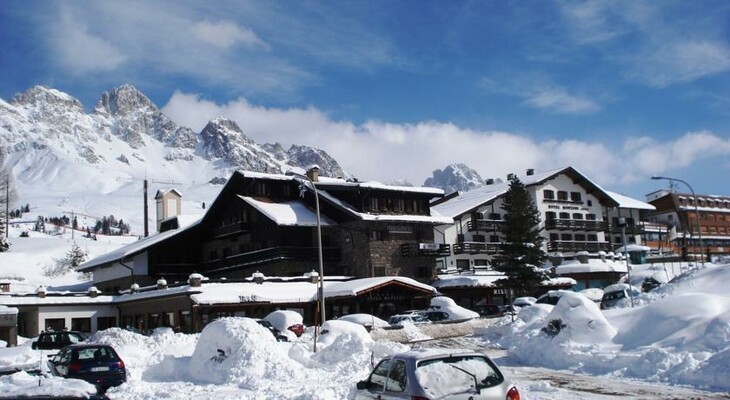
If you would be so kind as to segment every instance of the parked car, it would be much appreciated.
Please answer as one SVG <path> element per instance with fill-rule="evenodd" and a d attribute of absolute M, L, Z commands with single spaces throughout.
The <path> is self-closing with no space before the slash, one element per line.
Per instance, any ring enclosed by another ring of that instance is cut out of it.
<path fill-rule="evenodd" d="M 261 319 L 255 319 L 258 324 L 269 330 L 276 339 L 277 341 L 282 342 L 287 342 L 289 341 L 287 336 L 283 334 L 277 329 L 268 321 Z"/>
<path fill-rule="evenodd" d="M 77 344 L 64 347 L 49 361 L 49 369 L 53 375 L 69 378 L 81 379 L 97 386 L 104 390 L 110 387 L 120 385 L 126 381 L 127 376 L 125 364 L 113 348 L 109 345 L 97 344 Z"/>
<path fill-rule="evenodd" d="M 483 354 L 465 351 L 455 351 L 451 349 L 415 349 L 407 352 L 393 355 L 384 359 L 377 364 L 367 379 L 357 383 L 356 399 L 443 399 L 508 400 L 520 400 L 519 390 L 505 377 L 492 360 Z"/>
<path fill-rule="evenodd" d="M 556 305 L 562 296 L 566 293 L 575 293 L 575 292 L 564 290 L 551 290 L 537 298 L 535 304 L 545 304 Z"/>
<path fill-rule="evenodd" d="M 528 296 L 526 297 L 519 297 L 514 299 L 512 303 L 513 306 L 518 307 L 524 307 L 529 306 L 535 303 L 537 299 L 534 297 Z"/>
<path fill-rule="evenodd" d="M 397 314 L 389 317 L 388 322 L 391 325 L 401 325 L 405 322 L 409 322 L 415 324 L 427 324 L 431 322 L 426 316 L 419 312 L 414 312 L 407 314 Z"/>
<path fill-rule="evenodd" d="M 38 337 L 36 341 L 31 344 L 31 348 L 39 350 L 58 350 L 66 346 L 73 344 L 81 343 L 87 340 L 87 337 L 83 333 L 75 331 L 50 331 L 48 332 L 42 332 Z"/>
<path fill-rule="evenodd" d="M 483 304 L 481 305 L 477 305 L 472 307 L 473 311 L 477 312 L 480 317 L 487 318 L 494 317 L 498 317 L 504 315 L 499 305 L 493 304 Z"/>
<path fill-rule="evenodd" d="M 296 311 L 292 310 L 277 310 L 268 314 L 264 319 L 269 322 L 281 333 L 287 335 L 287 331 L 293 333 L 294 335 L 288 337 L 291 339 L 295 339 L 303 334 L 305 328 L 302 315 Z"/>
<path fill-rule="evenodd" d="M 433 322 L 437 322 L 450 320 L 450 315 L 447 313 L 443 311 L 433 310 L 425 310 L 427 311 L 422 311 L 421 314 L 425 316 L 429 321 Z"/>
<path fill-rule="evenodd" d="M 629 301 L 630 296 L 637 297 L 640 295 L 640 291 L 635 287 L 621 283 L 619 284 L 610 285 L 604 288 L 604 293 L 600 305 L 600 309 L 606 309 L 616 307 L 618 303 L 624 300 Z M 629 290 L 631 290 L 631 295 L 629 291 Z"/>
<path fill-rule="evenodd" d="M 365 327 L 367 331 L 371 331 L 373 329 L 384 328 L 389 326 L 388 322 L 381 319 L 370 314 L 356 313 L 342 316 L 337 319 L 342 320 L 350 322 L 356 323 Z"/>

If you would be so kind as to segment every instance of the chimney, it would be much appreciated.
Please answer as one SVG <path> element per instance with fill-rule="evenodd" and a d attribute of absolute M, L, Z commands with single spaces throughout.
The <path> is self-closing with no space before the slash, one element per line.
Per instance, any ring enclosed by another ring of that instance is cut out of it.
<path fill-rule="evenodd" d="M 526 170 L 526 174 L 527 176 L 531 176 L 534 175 L 534 169 L 531 168 Z"/>
<path fill-rule="evenodd" d="M 168 284 L 166 280 L 163 278 L 159 279 L 158 279 L 156 283 L 157 285 L 157 289 L 166 289 L 168 288 Z"/>
<path fill-rule="evenodd" d="M 41 286 L 39 286 L 36 290 L 36 294 L 38 298 L 45 298 L 46 296 L 46 291 L 45 287 Z"/>
<path fill-rule="evenodd" d="M 257 271 L 252 274 L 252 277 L 255 283 L 258 284 L 263 284 L 265 276 L 265 275 L 257 270 Z"/>
<path fill-rule="evenodd" d="M 156 204 L 156 210 L 157 214 L 156 216 L 157 230 L 160 231 L 161 222 L 169 218 L 177 216 L 181 214 L 181 193 L 175 189 L 171 189 L 164 191 L 158 191 L 155 196 Z"/>
<path fill-rule="evenodd" d="M 316 284 L 319 282 L 319 273 L 313 270 L 310 273 L 306 274 L 309 278 L 311 283 Z"/>
<path fill-rule="evenodd" d="M 202 283 L 203 276 L 202 275 L 197 273 L 194 273 L 189 276 L 188 282 L 191 288 L 192 287 L 201 287 Z"/>
<path fill-rule="evenodd" d="M 486 185 L 490 185 L 494 184 L 494 180 L 493 178 L 489 178 L 487 179 L 486 180 Z"/>
<path fill-rule="evenodd" d="M 316 165 L 311 165 L 308 170 L 307 168 L 306 174 L 309 179 L 313 182 L 318 182 L 319 170 L 320 168 Z"/>
<path fill-rule="evenodd" d="M 95 286 L 91 286 L 88 290 L 88 293 L 89 297 L 94 298 L 98 297 L 99 291 Z"/>
<path fill-rule="evenodd" d="M 509 173 L 507 176 L 507 180 L 510 181 L 516 178 L 516 175 L 513 173 Z"/>

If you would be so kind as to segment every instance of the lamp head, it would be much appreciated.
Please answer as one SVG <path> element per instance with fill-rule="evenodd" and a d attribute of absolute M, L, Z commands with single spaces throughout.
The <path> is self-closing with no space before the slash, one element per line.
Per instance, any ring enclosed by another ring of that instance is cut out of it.
<path fill-rule="evenodd" d="M 659 180 L 664 179 L 666 178 L 659 176 L 655 175 L 650 178 L 653 180 Z"/>

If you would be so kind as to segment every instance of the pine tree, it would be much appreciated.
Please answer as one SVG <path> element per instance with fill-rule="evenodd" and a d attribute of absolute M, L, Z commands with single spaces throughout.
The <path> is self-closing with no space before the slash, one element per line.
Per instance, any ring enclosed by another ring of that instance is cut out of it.
<path fill-rule="evenodd" d="M 516 176 L 510 179 L 510 186 L 504 197 L 502 208 L 505 212 L 505 222 L 503 232 L 505 236 L 505 240 L 501 246 L 501 251 L 494 264 L 496 270 L 505 273 L 506 278 L 496 281 L 498 285 L 510 289 L 513 295 L 534 295 L 539 284 L 545 279 L 545 274 L 538 269 L 547 259 L 547 255 L 542 248 L 543 240 L 538 227 L 540 222 L 539 213 L 524 185 Z"/>
<path fill-rule="evenodd" d="M 80 265 L 85 262 L 88 256 L 86 252 L 81 249 L 78 245 L 74 244 L 69 252 L 61 259 L 57 259 L 54 266 L 49 266 L 45 268 L 44 272 L 46 276 L 53 277 L 62 276 L 74 271 Z"/>

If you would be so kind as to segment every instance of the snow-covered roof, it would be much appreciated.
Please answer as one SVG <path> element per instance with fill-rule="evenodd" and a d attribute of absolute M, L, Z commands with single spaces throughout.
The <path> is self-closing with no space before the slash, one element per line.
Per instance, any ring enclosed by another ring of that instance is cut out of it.
<path fill-rule="evenodd" d="M 190 296 L 195 303 L 208 305 L 215 304 L 248 303 L 301 303 L 316 300 L 317 285 L 310 282 L 271 282 L 265 281 L 261 284 L 247 282 L 233 283 L 209 283 L 197 288 L 198 292 Z"/>
<path fill-rule="evenodd" d="M 349 181 L 339 178 L 335 178 L 319 177 L 316 183 L 316 187 L 326 190 L 328 186 L 349 187 L 357 187 L 374 189 L 406 192 L 439 195 L 443 195 L 444 191 L 438 188 L 426 187 L 404 186 L 389 185 L 376 181 Z"/>
<path fill-rule="evenodd" d="M 495 183 L 479 187 L 466 192 L 458 193 L 460 194 L 431 208 L 444 216 L 455 218 L 471 211 L 484 204 L 490 203 L 507 192 L 509 188 L 510 182 L 507 181 L 499 183 Z M 573 167 L 569 167 L 528 175 L 522 175 L 518 176 L 521 182 L 527 187 L 539 184 L 562 173 L 579 177 L 585 181 L 585 185 L 594 187 L 596 190 L 595 195 L 603 193 L 608 200 L 616 202 L 607 192 Z"/>
<path fill-rule="evenodd" d="M 9 307 L 2 305 L 0 305 L 0 315 L 14 315 L 18 314 L 19 310 L 17 308 L 13 307 Z"/>
<path fill-rule="evenodd" d="M 621 252 L 619 253 L 630 252 L 650 251 L 651 247 L 635 244 L 629 244 L 624 247 L 625 246 L 621 246 L 615 249 L 615 252 Z"/>
<path fill-rule="evenodd" d="M 559 275 L 563 275 L 579 273 L 596 273 L 605 272 L 626 273 L 627 269 L 625 261 L 621 261 L 594 259 L 588 259 L 588 263 L 583 263 L 576 261 L 562 264 L 556 267 L 556 273 Z"/>
<path fill-rule="evenodd" d="M 317 226 L 317 217 L 316 212 L 310 209 L 302 202 L 297 200 L 282 202 L 269 202 L 255 199 L 251 197 L 238 195 L 239 199 L 240 198 L 280 226 Z M 325 215 L 320 214 L 320 222 L 322 226 L 333 226 L 337 224 Z"/>
<path fill-rule="evenodd" d="M 619 204 L 619 208 L 631 209 L 648 210 L 655 210 L 656 207 L 648 203 L 629 197 L 610 191 L 605 192 Z"/>
<path fill-rule="evenodd" d="M 393 277 L 379 277 L 365 278 L 342 282 L 334 282 L 326 285 L 324 289 L 326 297 L 337 297 L 356 296 L 363 292 L 374 289 L 381 286 L 395 282 L 420 289 L 429 292 L 436 293 L 436 289 L 432 286 L 421 283 L 413 279 L 406 277 L 397 276 Z"/>
<path fill-rule="evenodd" d="M 500 279 L 504 279 L 505 278 L 504 274 L 497 272 L 490 274 L 476 274 L 454 275 L 439 275 L 437 280 L 432 283 L 432 286 L 438 288 L 461 287 L 478 287 L 476 286 L 489 287 L 494 286 L 494 282 Z"/>
<path fill-rule="evenodd" d="M 102 255 L 86 262 L 77 267 L 77 271 L 83 272 L 98 266 L 126 258 L 142 252 L 151 246 L 185 231 L 199 224 L 202 219 L 198 219 L 186 226 L 151 235 Z M 185 220 L 178 220 L 179 223 Z"/>
<path fill-rule="evenodd" d="M 66 305 L 89 304 L 110 304 L 114 302 L 115 296 L 103 295 L 95 297 L 82 295 L 78 296 L 54 296 L 50 294 L 44 297 L 32 296 L 0 296 L 0 304 L 8 306 L 48 305 Z"/>
<path fill-rule="evenodd" d="M 373 214 L 360 212 L 354 209 L 353 207 L 337 198 L 325 191 L 318 191 L 319 195 L 323 198 L 361 220 L 371 221 L 412 222 L 438 224 L 449 224 L 453 223 L 453 219 L 443 215 L 431 208 L 431 215 L 390 214 Z"/>

